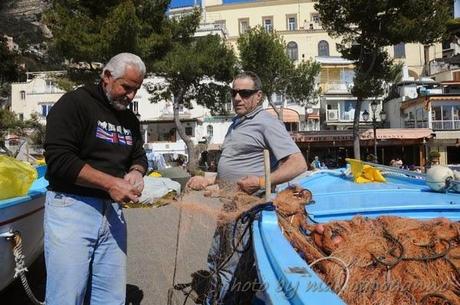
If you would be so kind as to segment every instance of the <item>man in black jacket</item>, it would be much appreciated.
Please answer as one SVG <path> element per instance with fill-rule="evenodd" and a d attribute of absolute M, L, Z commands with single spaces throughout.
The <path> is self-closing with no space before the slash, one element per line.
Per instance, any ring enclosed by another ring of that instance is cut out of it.
<path fill-rule="evenodd" d="M 47 118 L 47 127 L 45 143 L 45 156 L 48 167 L 46 176 L 49 182 L 45 211 L 45 255 L 47 272 L 46 299 L 47 305 L 81 305 L 85 301 L 90 304 L 119 305 L 125 304 L 126 270 L 126 223 L 119 203 L 132 201 L 136 203 L 143 189 L 143 177 L 147 168 L 147 161 L 144 150 L 138 119 L 128 107 L 142 84 L 146 69 L 144 64 L 138 56 L 128 53 L 122 53 L 113 57 L 104 68 L 98 85 L 82 87 L 66 94 L 53 106 Z"/>

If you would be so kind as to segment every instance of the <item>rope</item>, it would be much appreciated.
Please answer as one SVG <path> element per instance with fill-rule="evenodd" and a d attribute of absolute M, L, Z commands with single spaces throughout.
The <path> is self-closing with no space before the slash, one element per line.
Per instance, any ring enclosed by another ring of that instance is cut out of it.
<path fill-rule="evenodd" d="M 345 279 L 343 284 L 342 287 L 337 294 L 338 295 L 340 295 L 346 288 L 347 287 L 350 276 L 350 272 L 347 264 L 341 259 L 337 257 L 331 256 L 327 256 L 329 257 L 323 257 L 315 260 L 307 266 L 312 267 L 319 262 L 326 260 L 334 260 L 340 264 L 343 268 L 345 272 Z"/>
<path fill-rule="evenodd" d="M 172 298 L 173 294 L 175 287 L 175 283 L 177 268 L 177 263 L 179 247 L 180 239 L 180 231 L 182 215 L 182 205 L 180 205 L 179 210 L 179 218 L 177 227 L 176 242 L 175 257 L 173 275 L 172 281 L 172 285 L 174 288 L 169 288 L 168 291 L 168 297 L 167 304 L 170 305 L 172 304 Z M 187 300 L 190 293 L 186 296 L 184 303 L 185 304 Z M 182 290 L 183 292 L 183 289 L 179 289 Z"/>
<path fill-rule="evenodd" d="M 45 305 L 45 302 L 41 302 L 36 298 L 31 289 L 26 276 L 24 272 L 28 271 L 25 262 L 25 256 L 23 255 L 22 238 L 19 231 L 14 231 L 14 236 L 10 239 L 12 247 L 15 263 L 15 271 L 14 278 L 20 277 L 21 282 L 27 295 L 33 304 L 38 305 Z"/>

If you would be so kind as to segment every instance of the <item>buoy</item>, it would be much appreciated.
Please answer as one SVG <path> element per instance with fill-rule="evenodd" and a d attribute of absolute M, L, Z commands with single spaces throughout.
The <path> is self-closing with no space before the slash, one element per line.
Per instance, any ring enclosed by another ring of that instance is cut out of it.
<path fill-rule="evenodd" d="M 454 178 L 457 182 L 460 181 L 460 171 L 453 170 L 455 171 L 453 171 L 454 175 Z M 460 183 L 457 183 L 453 188 L 456 192 L 460 193 Z"/>
<path fill-rule="evenodd" d="M 439 165 L 435 165 L 428 169 L 427 173 L 426 182 L 429 187 L 434 191 L 439 192 L 445 192 L 449 186 L 449 181 L 454 179 L 454 172 L 450 168 L 443 166 Z"/>

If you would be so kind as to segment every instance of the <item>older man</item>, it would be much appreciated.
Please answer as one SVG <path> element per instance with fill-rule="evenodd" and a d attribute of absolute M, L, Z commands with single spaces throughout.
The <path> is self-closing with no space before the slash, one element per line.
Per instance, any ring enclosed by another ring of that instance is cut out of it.
<path fill-rule="evenodd" d="M 138 56 L 128 53 L 122 53 L 113 57 L 104 68 L 98 85 L 81 87 L 64 95 L 53 107 L 48 115 L 45 145 L 45 156 L 48 167 L 47 176 L 49 187 L 47 194 L 45 212 L 45 255 L 47 272 L 46 297 L 46 305 L 81 305 L 84 301 L 92 305 L 125 305 L 126 269 L 126 223 L 119 203 L 132 201 L 137 202 L 143 188 L 143 177 L 147 168 L 147 161 L 144 150 L 138 120 L 128 107 L 142 84 L 146 69 L 144 63 Z"/>
<path fill-rule="evenodd" d="M 263 94 L 261 90 L 262 85 L 258 76 L 252 72 L 243 72 L 235 77 L 231 91 L 232 100 L 236 116 L 228 130 L 223 144 L 221 157 L 218 163 L 217 182 L 221 184 L 236 183 L 241 190 L 250 194 L 257 192 L 264 187 L 264 149 L 269 149 L 272 160 L 273 170 L 270 177 L 273 186 L 290 180 L 303 172 L 308 168 L 304 158 L 296 144 L 292 140 L 283 123 L 262 109 Z M 233 224 L 220 226 L 216 231 L 211 249 L 208 258 L 208 264 L 212 275 L 211 282 L 211 289 L 206 298 L 206 304 L 249 304 L 254 292 L 250 287 L 255 288 L 256 274 L 253 253 L 246 235 L 242 242 L 248 245 L 248 251 L 241 253 L 237 251 L 230 251 L 233 226 L 238 224 Z M 215 181 L 197 176 L 188 181 L 188 187 L 196 190 L 203 189 Z M 243 228 L 238 227 L 237 231 L 241 232 Z"/>

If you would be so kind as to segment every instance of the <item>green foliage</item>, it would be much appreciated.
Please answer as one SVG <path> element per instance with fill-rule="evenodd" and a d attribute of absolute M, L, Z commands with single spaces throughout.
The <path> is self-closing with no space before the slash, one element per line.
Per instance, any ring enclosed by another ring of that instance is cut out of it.
<path fill-rule="evenodd" d="M 424 1 L 414 0 L 397 1 L 387 0 L 320 0 L 315 4 L 315 8 L 320 14 L 323 28 L 336 37 L 342 37 L 348 43 L 355 41 L 366 46 L 385 46 L 397 44 L 401 42 L 419 42 L 423 44 L 430 44 L 440 41 L 441 35 L 445 32 L 446 22 L 450 17 L 452 0 L 428 0 Z"/>
<path fill-rule="evenodd" d="M 288 75 L 288 80 L 286 88 L 286 93 L 287 97 L 291 99 L 304 106 L 308 103 L 309 104 L 314 104 L 318 101 L 315 99 L 320 93 L 320 91 L 315 89 L 315 79 L 319 73 L 321 69 L 320 64 L 316 62 L 308 60 L 300 62 Z"/>
<path fill-rule="evenodd" d="M 262 27 L 258 26 L 241 35 L 238 40 L 238 47 L 240 55 L 241 66 L 244 71 L 253 71 L 259 76 L 262 82 L 262 89 L 271 103 L 272 93 L 281 93 L 303 105 L 309 100 L 312 102 L 311 98 L 315 97 L 318 93 L 315 89 L 315 78 L 318 74 L 320 70 L 320 65 L 312 61 L 302 61 L 296 67 L 286 54 L 286 47 L 284 42 L 276 33 L 268 32 Z"/>
<path fill-rule="evenodd" d="M 284 42 L 280 36 L 273 32 L 268 32 L 260 25 L 249 30 L 238 38 L 238 47 L 242 70 L 255 72 L 260 78 L 262 82 L 262 90 L 270 100 L 272 93 L 279 93 L 284 92 L 287 84 L 287 73 L 293 69 L 293 64 L 287 56 Z"/>
<path fill-rule="evenodd" d="M 0 141 L 4 141 L 4 137 L 10 132 L 14 133 L 18 136 L 27 136 L 31 138 L 34 144 L 43 144 L 45 132 L 45 126 L 40 123 L 39 119 L 37 114 L 32 114 L 30 119 L 25 121 L 21 121 L 16 117 L 15 113 L 9 110 L 0 108 Z"/>
<path fill-rule="evenodd" d="M 46 129 L 44 125 L 39 122 L 39 118 L 37 114 L 33 112 L 30 119 L 23 122 L 23 129 L 27 129 L 27 133 L 32 142 L 32 144 L 39 145 L 43 145 L 45 140 L 45 133 Z"/>
<path fill-rule="evenodd" d="M 236 58 L 232 50 L 226 46 L 219 36 L 215 35 L 210 35 L 193 39 L 182 34 L 181 39 L 177 40 L 173 43 L 171 51 L 166 55 L 164 59 L 156 63 L 154 67 L 155 74 L 164 77 L 166 81 L 153 87 L 149 91 L 153 94 L 152 101 L 156 102 L 163 99 L 170 99 L 171 96 L 178 97 L 182 97 L 176 102 L 188 108 L 192 107 L 191 100 L 195 100 L 200 105 L 208 107 L 213 114 L 224 113 L 223 106 L 230 101 L 228 93 L 228 84 L 235 73 Z M 181 27 L 180 21 L 176 21 L 179 27 Z M 190 20 L 184 21 L 188 24 Z"/>
<path fill-rule="evenodd" d="M 20 77 L 23 72 L 17 64 L 16 60 L 18 55 L 8 49 L 7 44 L 6 38 L 0 35 L 0 85 L 14 81 L 18 81 Z"/>
<path fill-rule="evenodd" d="M 170 21 L 164 16 L 170 0 L 119 0 L 101 1 L 53 0 L 49 9 L 44 15 L 44 19 L 53 33 L 54 37 L 51 47 L 51 52 L 60 58 L 69 60 L 73 65 L 69 65 L 68 77 L 78 82 L 92 83 L 96 81 L 100 72 L 100 66 L 91 63 L 104 63 L 114 55 L 121 52 L 131 52 L 139 55 L 148 65 L 151 70 L 154 61 L 164 56 L 169 50 L 174 33 L 171 28 Z M 86 64 L 78 66 L 74 65 L 81 62 Z"/>
<path fill-rule="evenodd" d="M 4 132 L 17 127 L 20 126 L 22 127 L 22 122 L 17 119 L 14 113 L 7 109 L 0 108 L 0 131 Z"/>

